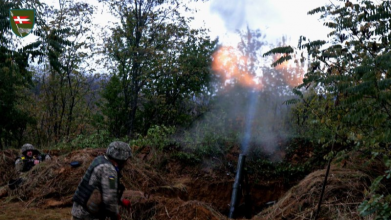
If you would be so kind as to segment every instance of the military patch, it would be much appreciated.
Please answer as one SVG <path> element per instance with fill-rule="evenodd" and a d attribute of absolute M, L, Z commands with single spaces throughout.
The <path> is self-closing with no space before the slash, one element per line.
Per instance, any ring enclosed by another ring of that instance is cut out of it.
<path fill-rule="evenodd" d="M 22 160 L 26 159 L 24 158 L 26 157 L 21 157 Z"/>
<path fill-rule="evenodd" d="M 115 189 L 115 185 L 116 181 L 114 176 L 109 176 L 109 185 L 110 189 Z"/>
<path fill-rule="evenodd" d="M 30 34 L 34 26 L 35 20 L 35 10 L 33 9 L 10 9 L 10 17 L 9 15 L 10 25 L 12 30 L 16 35 L 20 37 L 24 37 Z M 31 144 L 26 147 L 34 146 L 31 145 Z"/>

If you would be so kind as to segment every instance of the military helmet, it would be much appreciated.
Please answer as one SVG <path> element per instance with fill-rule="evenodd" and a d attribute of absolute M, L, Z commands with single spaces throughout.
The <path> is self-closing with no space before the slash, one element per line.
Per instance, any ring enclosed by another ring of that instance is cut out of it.
<path fill-rule="evenodd" d="M 115 141 L 111 143 L 110 143 L 107 149 L 106 154 L 108 156 L 113 159 L 122 161 L 126 161 L 128 158 L 132 156 L 131 154 L 131 150 L 130 146 L 126 143 L 121 141 Z"/>
<path fill-rule="evenodd" d="M 35 147 L 31 144 L 23 144 L 22 149 L 22 153 L 23 153 L 29 150 L 35 150 Z"/>
<path fill-rule="evenodd" d="M 23 155 L 26 151 L 30 150 L 32 151 L 36 151 L 35 147 L 31 144 L 27 143 L 23 145 L 21 149 Z"/>

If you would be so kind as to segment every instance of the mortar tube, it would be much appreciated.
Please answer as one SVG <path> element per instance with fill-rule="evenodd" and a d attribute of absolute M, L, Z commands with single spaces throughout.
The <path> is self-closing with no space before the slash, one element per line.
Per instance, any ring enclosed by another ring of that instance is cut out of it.
<path fill-rule="evenodd" d="M 239 201 L 237 200 L 241 198 L 238 198 L 239 193 L 241 193 L 240 191 L 243 175 L 243 171 L 245 164 L 245 159 L 246 155 L 242 154 L 239 154 L 238 164 L 237 166 L 237 170 L 234 183 L 233 186 L 232 197 L 231 195 L 230 211 L 228 217 L 233 219 L 235 210 L 236 209 L 239 202 Z"/>

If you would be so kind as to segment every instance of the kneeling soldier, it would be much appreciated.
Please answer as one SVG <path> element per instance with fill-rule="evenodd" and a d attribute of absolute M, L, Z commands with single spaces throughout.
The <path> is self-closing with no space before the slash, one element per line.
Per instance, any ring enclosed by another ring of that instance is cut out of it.
<path fill-rule="evenodd" d="M 109 144 L 106 153 L 107 154 L 96 157 L 90 165 L 78 186 L 73 198 L 73 205 L 71 213 L 74 220 L 104 219 L 108 217 L 112 220 L 116 220 L 120 219 L 119 210 L 119 203 L 125 205 L 130 209 L 130 204 L 129 200 L 120 200 L 123 192 L 124 188 L 120 181 L 121 176 L 120 172 L 128 158 L 131 157 L 131 150 L 128 144 L 120 141 L 116 141 Z"/>

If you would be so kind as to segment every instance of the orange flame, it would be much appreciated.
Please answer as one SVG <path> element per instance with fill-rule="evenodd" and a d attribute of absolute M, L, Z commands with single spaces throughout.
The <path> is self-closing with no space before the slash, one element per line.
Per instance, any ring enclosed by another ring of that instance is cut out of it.
<path fill-rule="evenodd" d="M 221 76 L 224 83 L 227 84 L 231 83 L 235 81 L 244 86 L 254 88 L 252 89 L 261 90 L 263 87 L 257 77 L 251 74 L 247 71 L 243 69 L 247 60 L 247 58 L 243 56 L 239 58 L 238 57 L 235 50 L 231 47 L 222 47 L 213 54 L 213 59 L 212 68 L 215 72 Z M 241 66 L 240 64 L 245 64 Z"/>
<path fill-rule="evenodd" d="M 239 83 L 239 84 L 259 91 L 260 90 L 264 89 L 263 81 L 270 81 L 277 80 L 266 76 L 256 76 L 247 71 L 245 67 L 247 63 L 247 57 L 239 55 L 239 52 L 232 47 L 223 46 L 217 51 L 213 55 L 212 70 L 213 70 L 222 77 L 221 78 L 225 85 L 231 84 L 235 82 Z M 280 72 L 279 77 L 283 78 L 284 82 L 291 87 L 299 86 L 303 81 L 304 73 L 304 69 L 298 63 L 294 63 L 291 61 L 285 62 L 274 68 Z M 274 61 L 278 60 L 281 56 L 273 56 Z"/>

